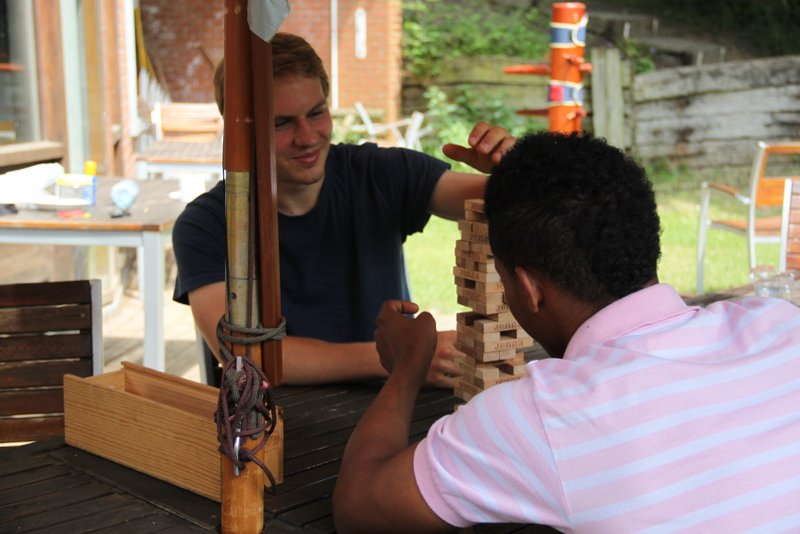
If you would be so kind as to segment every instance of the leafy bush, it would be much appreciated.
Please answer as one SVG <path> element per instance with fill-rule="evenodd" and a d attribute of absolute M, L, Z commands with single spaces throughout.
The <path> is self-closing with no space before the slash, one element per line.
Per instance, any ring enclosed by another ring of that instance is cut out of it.
<path fill-rule="evenodd" d="M 438 86 L 432 85 L 424 92 L 427 103 L 426 123 L 432 128 L 432 135 L 422 138 L 423 151 L 435 157 L 442 157 L 441 146 L 445 143 L 465 144 L 469 134 L 475 124 L 481 121 L 501 125 L 517 137 L 527 132 L 546 129 L 547 123 L 540 119 L 519 116 L 506 106 L 500 98 L 489 98 L 478 95 L 474 88 L 466 85 L 459 88 L 454 97 L 450 97 Z M 453 165 L 454 170 L 469 172 L 475 171 L 459 163 Z"/>
<path fill-rule="evenodd" d="M 800 34 L 797 30 L 797 22 L 800 18 L 800 0 L 771 0 L 749 1 L 713 0 L 672 0 L 668 2 L 661 0 L 610 0 L 610 3 L 634 9 L 641 9 L 665 19 L 675 25 L 690 28 L 697 32 L 731 37 L 766 56 L 793 54 L 800 53 Z"/>
<path fill-rule="evenodd" d="M 545 57 L 549 52 L 549 18 L 534 7 L 526 7 L 499 5 L 483 0 L 406 0 L 404 4 L 403 27 L 403 54 L 406 70 L 424 85 L 441 72 L 441 60 L 446 57 L 493 55 L 504 55 L 530 57 Z"/>

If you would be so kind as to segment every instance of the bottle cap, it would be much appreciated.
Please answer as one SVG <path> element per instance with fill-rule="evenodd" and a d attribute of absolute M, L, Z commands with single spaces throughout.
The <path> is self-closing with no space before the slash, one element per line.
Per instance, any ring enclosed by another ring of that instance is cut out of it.
<path fill-rule="evenodd" d="M 84 173 L 88 175 L 96 175 L 97 169 L 97 162 L 93 160 L 88 160 L 86 161 L 85 162 L 84 169 Z"/>

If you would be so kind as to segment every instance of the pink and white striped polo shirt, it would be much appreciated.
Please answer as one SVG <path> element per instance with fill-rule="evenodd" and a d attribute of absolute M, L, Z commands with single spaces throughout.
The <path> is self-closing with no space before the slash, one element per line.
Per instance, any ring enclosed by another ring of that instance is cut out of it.
<path fill-rule="evenodd" d="M 672 288 L 661 283 L 619 300 L 590 318 L 574 335 L 563 358 L 534 361 L 527 366 L 529 377 L 491 388 L 449 416 L 436 422 L 415 453 L 414 467 L 417 483 L 427 503 L 444 521 L 457 526 L 491 522 L 548 524 L 567 532 L 610 533 L 715 532 L 800 532 L 800 309 L 783 300 L 753 298 L 712 304 L 706 308 L 687 307 Z"/>

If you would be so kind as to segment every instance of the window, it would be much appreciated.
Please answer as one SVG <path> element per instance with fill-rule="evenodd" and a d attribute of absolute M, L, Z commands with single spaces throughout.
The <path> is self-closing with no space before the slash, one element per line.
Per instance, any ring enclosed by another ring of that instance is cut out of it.
<path fill-rule="evenodd" d="M 0 0 L 0 145 L 38 140 L 40 136 L 37 99 L 36 56 L 33 23 L 33 10 L 31 2 L 14 0 Z"/>

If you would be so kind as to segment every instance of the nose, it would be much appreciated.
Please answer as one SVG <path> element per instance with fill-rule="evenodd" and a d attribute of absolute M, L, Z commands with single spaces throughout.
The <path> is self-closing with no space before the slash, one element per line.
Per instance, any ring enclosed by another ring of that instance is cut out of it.
<path fill-rule="evenodd" d="M 306 146 L 313 145 L 317 139 L 317 135 L 313 127 L 310 122 L 303 118 L 301 118 L 296 122 L 296 126 L 294 134 L 294 143 L 300 146 Z"/>

